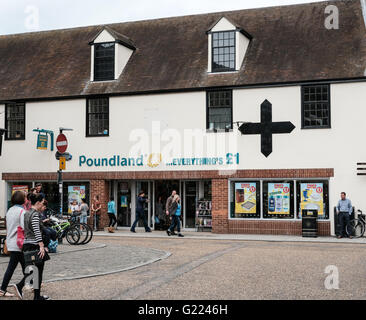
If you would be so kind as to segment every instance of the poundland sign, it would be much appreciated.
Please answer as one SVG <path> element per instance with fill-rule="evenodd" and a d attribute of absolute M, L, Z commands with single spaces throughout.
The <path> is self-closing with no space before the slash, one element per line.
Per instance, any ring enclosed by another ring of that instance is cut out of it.
<path fill-rule="evenodd" d="M 84 155 L 79 156 L 79 167 L 141 167 L 146 166 L 153 168 L 160 166 L 163 162 L 163 158 L 161 154 L 157 153 L 153 153 L 149 155 L 142 155 L 138 157 L 132 157 L 128 158 L 117 155 L 106 158 L 102 158 L 88 157 Z M 239 165 L 239 153 L 234 154 L 228 153 L 223 157 L 194 157 L 172 158 L 163 163 L 167 166 L 212 166 L 219 165 L 224 166 Z"/>

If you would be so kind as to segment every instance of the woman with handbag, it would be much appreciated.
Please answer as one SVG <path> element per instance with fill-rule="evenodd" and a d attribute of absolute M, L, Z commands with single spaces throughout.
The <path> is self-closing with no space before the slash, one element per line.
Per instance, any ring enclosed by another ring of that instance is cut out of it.
<path fill-rule="evenodd" d="M 25 236 L 23 248 L 25 262 L 28 266 L 28 264 L 34 264 L 38 273 L 38 284 L 33 283 L 34 289 L 34 300 L 49 300 L 49 296 L 41 296 L 40 291 L 45 261 L 50 259 L 47 252 L 48 248 L 45 248 L 42 237 L 42 222 L 40 218 L 39 212 L 43 209 L 44 197 L 42 193 L 37 194 L 32 194 L 30 198 L 32 206 L 30 210 L 25 213 L 24 220 L 24 226 Z M 27 277 L 31 274 L 26 274 Z"/>
<path fill-rule="evenodd" d="M 24 239 L 24 217 L 25 211 L 23 207 L 25 200 L 25 193 L 22 191 L 15 191 L 11 198 L 12 207 L 7 211 L 6 218 L 7 235 L 6 242 L 7 248 L 10 254 L 10 260 L 2 282 L 0 293 L 0 297 L 14 297 L 14 295 L 6 291 L 9 283 L 18 264 L 20 263 L 24 275 L 25 268 L 25 264 L 21 246 Z M 18 298 L 22 299 L 22 292 L 25 282 L 25 277 L 18 283 L 13 285 Z"/>

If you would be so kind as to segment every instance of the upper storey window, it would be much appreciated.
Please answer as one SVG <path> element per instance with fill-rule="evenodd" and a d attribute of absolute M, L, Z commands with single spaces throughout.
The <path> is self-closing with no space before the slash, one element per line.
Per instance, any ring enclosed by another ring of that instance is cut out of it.
<path fill-rule="evenodd" d="M 212 72 L 227 71 L 235 71 L 235 58 L 236 54 L 235 41 L 235 31 L 227 31 L 225 32 L 216 32 L 212 34 L 213 41 L 212 42 L 212 49 L 213 53 L 212 58 Z"/>
<path fill-rule="evenodd" d="M 103 43 L 95 45 L 94 64 L 94 80 L 96 81 L 115 80 L 115 43 Z"/>
<path fill-rule="evenodd" d="M 107 26 L 97 34 L 97 36 L 89 43 L 91 46 L 91 81 L 109 81 L 116 80 L 119 78 L 136 48 L 130 39 L 125 36 L 118 33 Z"/>
<path fill-rule="evenodd" d="M 237 26 L 225 17 L 223 17 L 218 21 L 207 31 L 208 37 L 208 46 L 209 50 L 208 55 L 208 73 L 227 72 L 232 72 L 239 71 L 242 65 L 250 42 L 252 38 L 250 34 L 249 34 L 241 28 Z"/>

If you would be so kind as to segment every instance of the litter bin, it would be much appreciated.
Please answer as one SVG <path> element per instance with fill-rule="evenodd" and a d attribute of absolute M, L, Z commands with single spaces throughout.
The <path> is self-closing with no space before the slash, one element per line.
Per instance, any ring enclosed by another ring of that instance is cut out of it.
<path fill-rule="evenodd" d="M 302 236 L 305 237 L 317 237 L 318 235 L 318 223 L 317 225 L 318 210 L 303 209 L 302 212 Z"/>

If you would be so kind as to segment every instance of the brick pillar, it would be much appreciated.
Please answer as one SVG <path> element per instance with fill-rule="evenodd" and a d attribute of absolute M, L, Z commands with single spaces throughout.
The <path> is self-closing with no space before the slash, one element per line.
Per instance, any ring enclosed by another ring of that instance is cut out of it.
<path fill-rule="evenodd" d="M 95 195 L 99 195 L 99 200 L 101 204 L 101 214 L 99 224 L 99 228 L 103 228 L 107 226 L 108 226 L 109 222 L 108 211 L 109 191 L 109 182 L 105 180 L 91 180 L 90 183 L 90 206 Z M 90 211 L 91 215 L 89 223 L 92 224 L 94 221 L 94 216 L 91 210 Z"/>
<path fill-rule="evenodd" d="M 212 233 L 229 233 L 228 222 L 228 179 L 212 179 Z"/>

